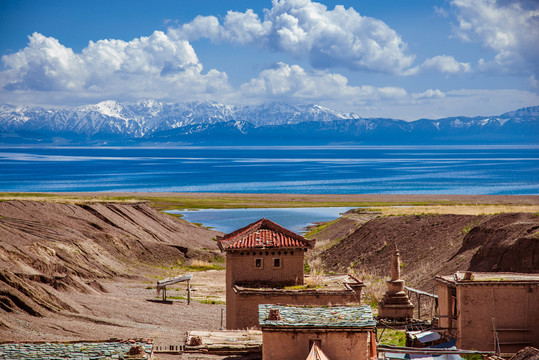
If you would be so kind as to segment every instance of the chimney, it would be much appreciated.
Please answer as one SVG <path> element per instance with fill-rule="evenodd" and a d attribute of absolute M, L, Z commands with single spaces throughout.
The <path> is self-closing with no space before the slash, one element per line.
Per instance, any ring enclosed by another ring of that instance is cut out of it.
<path fill-rule="evenodd" d="M 267 319 L 270 320 L 274 321 L 278 321 L 282 320 L 281 318 L 279 309 L 270 309 L 269 314 Z"/>

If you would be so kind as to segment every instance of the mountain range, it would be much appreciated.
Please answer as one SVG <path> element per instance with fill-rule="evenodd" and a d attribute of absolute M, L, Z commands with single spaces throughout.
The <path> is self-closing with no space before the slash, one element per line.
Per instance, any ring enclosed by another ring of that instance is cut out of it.
<path fill-rule="evenodd" d="M 339 112 L 317 105 L 295 105 L 276 103 L 253 106 L 226 105 L 208 101 L 184 103 L 162 103 L 151 99 L 135 103 L 122 103 L 110 100 L 96 104 L 64 109 L 57 109 L 0 104 L 0 144 L 8 145 L 29 144 L 58 144 L 89 145 L 112 144 L 117 145 L 162 144 L 243 145 L 318 145 L 346 143 L 369 144 L 539 144 L 539 106 L 523 108 L 495 116 L 465 117 L 454 117 L 439 119 L 421 119 L 411 122 L 385 118 L 363 118 L 356 114 Z"/>

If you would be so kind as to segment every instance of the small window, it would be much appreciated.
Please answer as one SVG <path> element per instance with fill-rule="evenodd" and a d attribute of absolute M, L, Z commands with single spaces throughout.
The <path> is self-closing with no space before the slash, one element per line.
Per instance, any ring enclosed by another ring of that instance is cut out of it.
<path fill-rule="evenodd" d="M 281 263 L 280 258 L 274 258 L 273 260 L 273 264 L 274 268 L 279 268 L 281 267 Z"/>
<path fill-rule="evenodd" d="M 264 268 L 263 267 L 263 259 L 261 258 L 256 258 L 255 261 L 255 268 L 260 269 Z"/>

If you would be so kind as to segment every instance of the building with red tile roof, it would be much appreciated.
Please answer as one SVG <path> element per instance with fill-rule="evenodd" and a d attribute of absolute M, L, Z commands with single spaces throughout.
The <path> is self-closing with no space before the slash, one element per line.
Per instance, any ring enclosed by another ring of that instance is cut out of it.
<path fill-rule="evenodd" d="M 227 251 L 239 249 L 285 249 L 304 248 L 311 249 L 314 245 L 314 241 L 306 239 L 302 236 L 282 227 L 268 219 L 263 218 L 242 228 L 224 236 L 218 239 L 219 248 L 223 251 Z"/>
<path fill-rule="evenodd" d="M 316 289 L 304 289 L 296 291 L 285 287 L 292 286 L 301 287 L 304 283 L 304 269 L 305 253 L 314 247 L 314 241 L 305 238 L 267 219 L 263 218 L 231 233 L 218 238 L 218 245 L 222 252 L 226 252 L 226 325 L 227 329 L 240 329 L 258 326 L 258 305 L 264 303 L 323 305 L 330 303 L 335 304 L 346 304 L 350 302 L 359 302 L 362 284 L 354 279 L 343 289 L 324 291 Z"/>

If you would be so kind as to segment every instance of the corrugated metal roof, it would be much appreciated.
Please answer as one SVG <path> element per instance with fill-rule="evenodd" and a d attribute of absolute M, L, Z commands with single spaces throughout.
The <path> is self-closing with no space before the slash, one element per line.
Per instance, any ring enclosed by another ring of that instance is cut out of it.
<path fill-rule="evenodd" d="M 255 222 L 222 237 L 218 239 L 218 245 L 222 251 L 236 249 L 269 248 L 313 248 L 314 241 L 306 239 L 302 236 L 284 228 L 277 224 L 267 219 L 263 218 Z"/>
<path fill-rule="evenodd" d="M 297 328 L 301 327 L 316 328 L 357 328 L 372 327 L 376 326 L 376 322 L 373 317 L 371 309 L 369 305 L 353 306 L 325 307 L 306 307 L 284 306 L 269 304 L 259 304 L 259 322 L 262 327 L 288 327 Z M 269 320 L 268 317 L 270 309 L 278 309 L 280 314 L 281 320 Z"/>

